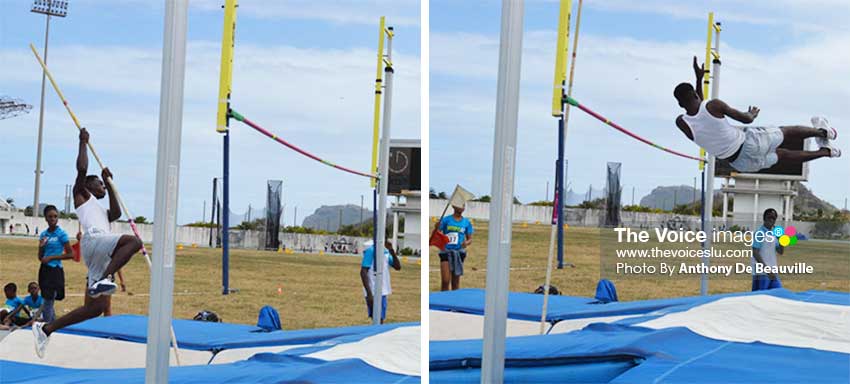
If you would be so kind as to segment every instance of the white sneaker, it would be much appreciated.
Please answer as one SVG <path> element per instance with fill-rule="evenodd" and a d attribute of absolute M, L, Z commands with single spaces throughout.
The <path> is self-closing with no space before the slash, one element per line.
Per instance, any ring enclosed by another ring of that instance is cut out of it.
<path fill-rule="evenodd" d="M 39 358 L 44 358 L 45 350 L 49 341 L 49 337 L 43 330 L 44 322 L 36 322 L 32 325 L 32 329 L 34 336 L 34 341 L 36 353 Z"/>
<path fill-rule="evenodd" d="M 87 291 L 88 296 L 92 298 L 96 298 L 105 295 L 110 295 L 114 293 L 118 286 L 114 283 L 107 277 L 98 281 L 91 285 Z"/>
<path fill-rule="evenodd" d="M 821 149 L 825 148 L 829 150 L 830 152 L 830 157 L 833 158 L 837 158 L 841 156 L 841 150 L 827 143 L 826 145 L 821 146 Z"/>
<path fill-rule="evenodd" d="M 811 118 L 811 121 L 814 128 L 821 129 L 827 132 L 827 138 L 818 137 L 816 140 L 820 147 L 827 147 L 829 142 L 837 139 L 837 130 L 831 126 L 826 118 L 817 116 Z"/>

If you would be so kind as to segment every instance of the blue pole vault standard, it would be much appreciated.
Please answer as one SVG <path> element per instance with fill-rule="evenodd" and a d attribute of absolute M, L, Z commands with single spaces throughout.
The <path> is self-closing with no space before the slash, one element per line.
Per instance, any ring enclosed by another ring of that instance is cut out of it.
<path fill-rule="evenodd" d="M 222 177 L 223 183 L 223 212 L 221 212 L 223 225 L 222 226 L 222 294 L 226 295 L 230 293 L 229 286 L 229 153 L 229 139 L 230 129 L 223 133 L 223 173 Z M 230 119 L 228 117 L 227 122 L 228 128 Z"/>
<path fill-rule="evenodd" d="M 558 124 L 558 154 L 556 176 L 557 197 L 555 201 L 555 206 L 557 217 L 557 251 L 558 269 L 563 269 L 564 265 L 563 256 L 563 222 L 564 190 L 564 182 L 563 178 L 564 170 L 564 148 L 565 144 L 564 129 L 565 119 L 562 114 Z"/>

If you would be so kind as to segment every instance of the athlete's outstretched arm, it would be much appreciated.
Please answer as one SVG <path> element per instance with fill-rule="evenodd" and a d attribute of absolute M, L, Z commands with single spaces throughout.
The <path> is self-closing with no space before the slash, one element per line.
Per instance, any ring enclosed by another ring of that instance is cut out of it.
<path fill-rule="evenodd" d="M 693 62 L 693 66 L 695 74 L 696 80 L 694 89 L 700 100 L 704 100 L 702 92 L 702 86 L 703 78 L 705 73 L 704 68 L 704 63 L 701 67 L 698 63 L 697 57 L 694 55 Z"/>
<path fill-rule="evenodd" d="M 760 110 L 754 106 L 750 106 L 747 112 L 740 111 L 733 108 L 721 100 L 716 99 L 711 101 L 707 108 L 711 114 L 717 117 L 722 117 L 717 115 L 727 116 L 735 120 L 745 124 L 751 124 L 758 115 Z"/>
<path fill-rule="evenodd" d="M 87 172 L 88 163 L 87 148 L 87 144 L 89 137 L 88 131 L 84 128 L 80 130 L 79 139 L 79 148 L 76 163 L 77 176 L 75 182 L 75 187 L 84 185 Z"/>
<path fill-rule="evenodd" d="M 75 207 L 82 205 L 90 197 L 85 187 L 88 163 L 87 146 L 89 138 L 89 134 L 85 128 L 81 128 L 79 136 L 79 145 L 78 156 L 76 162 L 76 167 L 77 173 L 73 190 Z"/>

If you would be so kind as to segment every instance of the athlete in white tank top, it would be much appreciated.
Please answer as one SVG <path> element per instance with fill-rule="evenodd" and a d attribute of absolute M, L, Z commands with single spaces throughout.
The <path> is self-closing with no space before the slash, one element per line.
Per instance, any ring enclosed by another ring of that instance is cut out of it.
<path fill-rule="evenodd" d="M 95 230 L 106 233 L 110 233 L 110 224 L 108 220 L 108 211 L 99 204 L 96 197 L 92 194 L 91 194 L 88 200 L 84 203 L 76 208 L 77 215 L 81 226 L 86 233 L 91 233 Z"/>
<path fill-rule="evenodd" d="M 766 145 L 763 140 L 759 140 L 757 131 L 745 131 L 731 125 L 725 117 L 728 117 L 744 124 L 751 124 L 759 113 L 759 108 L 752 106 L 745 112 L 734 109 L 720 99 L 704 100 L 700 89 L 705 71 L 703 66 L 698 65 L 697 57 L 694 57 L 693 66 L 696 77 L 695 86 L 683 82 L 675 87 L 674 93 L 679 105 L 687 113 L 677 116 L 676 126 L 691 140 L 717 158 L 724 159 L 733 165 L 745 147 L 749 148 L 743 156 L 744 162 L 756 163 L 760 156 L 762 160 L 775 155 L 775 162 L 804 162 L 823 157 L 840 157 L 841 151 L 829 143 L 837 138 L 837 130 L 829 126 L 825 119 L 818 117 L 812 118 L 812 122 L 817 128 L 795 125 L 777 127 L 782 132 L 782 140 L 816 138 L 821 148 L 816 151 L 793 150 L 780 147 L 783 142 Z M 754 135 L 753 139 L 747 138 Z"/>
<path fill-rule="evenodd" d="M 690 129 L 692 136 L 692 140 L 710 154 L 722 159 L 730 158 L 738 150 L 743 143 L 745 138 L 742 130 L 731 125 L 725 117 L 717 118 L 709 113 L 706 106 L 710 101 L 701 101 L 697 114 L 694 116 L 687 114 L 680 115 Z"/>
<path fill-rule="evenodd" d="M 134 235 L 110 234 L 110 223 L 121 218 L 121 211 L 116 196 L 110 187 L 105 187 L 102 181 L 96 175 L 87 176 L 88 160 L 87 148 L 89 135 L 86 129 L 81 128 L 79 138 L 79 149 L 76 164 L 77 173 L 73 190 L 74 205 L 81 225 L 86 230 L 86 237 L 82 238 L 81 253 L 88 269 L 87 280 L 89 285 L 86 294 L 91 300 L 86 300 L 83 306 L 72 311 L 49 323 L 35 322 L 32 327 L 35 343 L 36 354 L 42 359 L 51 334 L 55 331 L 66 327 L 101 315 L 108 306 L 108 296 L 116 291 L 117 285 L 108 277 L 118 272 L 143 246 L 142 241 Z M 103 208 L 96 200 L 105 196 L 109 192 L 109 210 Z M 112 173 L 105 167 L 102 172 L 103 180 L 112 179 Z"/>

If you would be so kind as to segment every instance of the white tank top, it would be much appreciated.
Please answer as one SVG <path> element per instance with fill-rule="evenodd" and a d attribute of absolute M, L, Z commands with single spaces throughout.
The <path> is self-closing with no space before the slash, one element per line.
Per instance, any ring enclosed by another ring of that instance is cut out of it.
<path fill-rule="evenodd" d="M 100 205 L 94 195 L 91 195 L 88 201 L 76 208 L 76 210 L 80 224 L 85 233 L 92 233 L 94 228 L 95 229 L 100 232 L 110 233 L 110 224 L 108 220 L 107 210 Z"/>
<path fill-rule="evenodd" d="M 690 116 L 686 113 L 682 115 L 683 119 L 690 128 L 693 136 L 693 141 L 711 155 L 713 155 L 720 159 L 725 159 L 735 154 L 745 140 L 745 136 L 743 130 L 732 126 L 725 117 L 721 118 L 717 118 L 713 116 L 706 110 L 707 99 L 701 103 L 698 111 L 695 116 Z"/>

